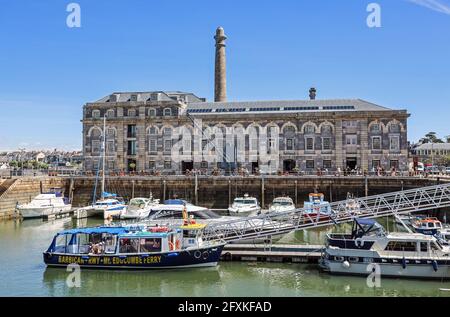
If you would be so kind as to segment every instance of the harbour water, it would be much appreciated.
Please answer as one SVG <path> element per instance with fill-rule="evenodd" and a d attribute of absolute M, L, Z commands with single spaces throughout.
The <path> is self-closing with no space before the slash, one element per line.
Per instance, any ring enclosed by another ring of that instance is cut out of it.
<path fill-rule="evenodd" d="M 0 223 L 0 296 L 178 296 L 182 297 L 187 296 L 450 296 L 450 292 L 439 290 L 450 288 L 450 282 L 442 281 L 429 281 L 382 278 L 380 288 L 368 288 L 365 277 L 332 276 L 319 271 L 317 265 L 299 264 L 223 262 L 215 268 L 176 270 L 140 271 L 121 271 L 81 270 L 81 287 L 67 287 L 66 280 L 70 273 L 60 268 L 46 268 L 42 259 L 42 252 L 48 247 L 54 234 L 60 230 L 78 226 L 97 225 L 101 221 L 93 220 L 78 222 L 69 218 L 45 222 L 41 220 L 15 221 L 5 221 Z M 302 232 L 287 235 L 281 242 L 286 243 L 300 243 L 321 244 L 327 231 L 349 229 L 347 223 L 344 228 L 332 228 Z M 395 229 L 392 221 L 381 219 L 381 223 L 390 230 Z"/>

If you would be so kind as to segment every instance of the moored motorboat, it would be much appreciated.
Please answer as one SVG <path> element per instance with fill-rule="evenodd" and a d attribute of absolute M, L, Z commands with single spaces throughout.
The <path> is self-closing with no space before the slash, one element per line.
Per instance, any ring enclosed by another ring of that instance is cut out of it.
<path fill-rule="evenodd" d="M 178 227 L 143 226 L 97 227 L 65 230 L 56 235 L 47 251 L 43 255 L 45 265 L 64 267 L 74 263 L 86 268 L 119 269 L 160 269 L 216 266 L 220 258 L 224 243 L 216 242 L 203 242 L 202 237 L 202 231 L 205 225 L 192 223 L 187 223 Z"/>
<path fill-rule="evenodd" d="M 436 235 L 439 231 L 443 229 L 442 223 L 435 217 L 428 217 L 424 218 L 417 218 L 411 222 L 411 224 L 413 228 L 416 232 L 428 235 Z"/>
<path fill-rule="evenodd" d="M 148 218 L 153 208 L 160 205 L 158 199 L 154 199 L 152 198 L 132 198 L 126 207 L 120 211 L 120 219 L 143 219 Z"/>
<path fill-rule="evenodd" d="M 304 204 L 303 217 L 304 221 L 323 220 L 329 220 L 332 215 L 332 211 L 331 206 L 329 202 L 324 200 L 324 194 L 320 193 L 310 193 L 309 196 L 309 201 L 305 201 Z"/>
<path fill-rule="evenodd" d="M 276 212 L 286 212 L 293 211 L 296 209 L 295 205 L 293 201 L 290 197 L 278 197 L 273 200 L 273 201 L 269 208 L 269 213 Z"/>
<path fill-rule="evenodd" d="M 126 205 L 124 201 L 116 195 L 108 193 L 104 193 L 101 199 L 94 202 L 92 205 L 84 207 L 79 208 L 74 211 L 74 217 L 78 219 L 84 218 L 97 217 L 105 219 L 111 219 L 109 218 L 120 216 L 121 211 L 125 209 Z"/>
<path fill-rule="evenodd" d="M 32 218 L 38 218 L 51 215 L 56 215 L 70 212 L 72 207 L 68 200 L 69 199 L 64 198 L 61 193 L 57 192 L 55 193 L 46 193 L 37 195 L 30 203 L 19 205 L 17 205 L 16 209 L 19 214 L 25 219 Z"/>
<path fill-rule="evenodd" d="M 449 260 L 450 250 L 447 246 L 443 246 L 435 237 L 418 233 L 386 233 L 381 225 L 371 219 L 356 219 L 351 234 L 328 234 L 325 249 L 319 264 L 324 270 L 334 274 L 363 275 L 367 276 L 374 272 L 382 276 L 418 278 L 440 278 L 445 279 L 450 278 L 450 264 Z"/>
<path fill-rule="evenodd" d="M 245 194 L 244 197 L 238 197 L 234 199 L 233 203 L 228 209 L 228 211 L 232 214 L 248 214 L 259 213 L 261 210 L 257 199 L 253 197 L 251 197 L 247 194 Z"/>

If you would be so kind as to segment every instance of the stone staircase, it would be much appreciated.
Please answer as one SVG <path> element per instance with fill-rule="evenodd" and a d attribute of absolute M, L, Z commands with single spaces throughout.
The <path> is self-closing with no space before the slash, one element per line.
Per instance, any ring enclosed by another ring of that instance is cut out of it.
<path fill-rule="evenodd" d="M 8 180 L 4 180 L 1 184 L 0 182 L 0 200 L 2 196 L 17 180 L 18 179 L 6 179 Z"/>

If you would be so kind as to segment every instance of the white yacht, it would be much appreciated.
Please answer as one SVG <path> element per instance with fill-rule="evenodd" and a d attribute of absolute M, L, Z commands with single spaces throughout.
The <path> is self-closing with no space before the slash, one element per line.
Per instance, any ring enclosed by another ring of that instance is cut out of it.
<path fill-rule="evenodd" d="M 278 197 L 273 200 L 273 201 L 271 205 L 270 204 L 269 212 L 282 212 L 295 211 L 296 209 L 295 205 L 293 201 L 290 197 Z"/>
<path fill-rule="evenodd" d="M 235 198 L 233 204 L 228 209 L 229 212 L 233 214 L 245 213 L 246 214 L 255 213 L 259 213 L 261 210 L 257 199 L 253 197 L 249 197 L 249 195 L 245 193 L 244 197 L 241 197 Z"/>
<path fill-rule="evenodd" d="M 19 205 L 16 208 L 20 215 L 24 218 L 37 218 L 50 215 L 55 215 L 57 214 L 70 212 L 72 207 L 64 197 L 59 193 L 43 193 L 45 194 L 40 194 L 33 199 L 30 203 Z"/>
<path fill-rule="evenodd" d="M 351 234 L 328 234 L 326 247 L 320 261 L 321 268 L 331 273 L 336 274 L 362 275 L 367 276 L 373 272 L 378 272 L 382 276 L 418 278 L 436 278 L 443 279 L 450 278 L 450 248 L 441 244 L 435 237 L 418 233 L 386 233 L 382 227 L 373 219 L 355 219 Z"/>
<path fill-rule="evenodd" d="M 84 218 L 95 217 L 100 217 L 104 219 L 110 219 L 111 217 L 115 217 L 120 216 L 122 210 L 126 209 L 126 205 L 121 198 L 118 198 L 114 195 L 110 195 L 108 196 L 104 195 L 101 199 L 95 202 L 89 206 L 76 209 L 74 213 L 74 217 L 78 219 Z"/>
<path fill-rule="evenodd" d="M 150 198 L 132 198 L 126 208 L 122 209 L 120 213 L 120 219 L 143 219 L 149 217 L 152 208 L 158 207 L 160 205 L 158 199 Z"/>
<path fill-rule="evenodd" d="M 304 208 L 303 215 L 305 216 L 305 220 L 310 221 L 314 219 L 321 220 L 325 220 L 330 219 L 333 213 L 329 202 L 324 200 L 324 194 L 320 193 L 309 193 L 309 201 L 304 201 Z"/>

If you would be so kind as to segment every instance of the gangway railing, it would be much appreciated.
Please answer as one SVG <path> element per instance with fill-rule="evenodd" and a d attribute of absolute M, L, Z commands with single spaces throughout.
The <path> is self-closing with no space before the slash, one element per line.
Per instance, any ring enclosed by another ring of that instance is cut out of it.
<path fill-rule="evenodd" d="M 204 229 L 203 240 L 215 240 L 232 241 L 261 238 L 280 235 L 293 231 L 333 225 L 352 221 L 356 218 L 374 218 L 386 216 L 396 216 L 413 212 L 427 211 L 446 207 L 450 207 L 450 183 L 426 187 L 352 199 L 351 203 L 360 208 L 348 208 L 349 200 L 331 203 L 331 213 L 325 216 L 319 212 L 314 216 L 306 212 L 304 208 L 286 212 L 273 212 L 229 221 L 210 224 Z"/>

